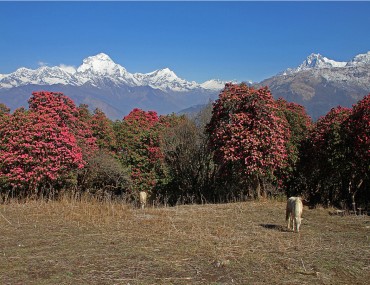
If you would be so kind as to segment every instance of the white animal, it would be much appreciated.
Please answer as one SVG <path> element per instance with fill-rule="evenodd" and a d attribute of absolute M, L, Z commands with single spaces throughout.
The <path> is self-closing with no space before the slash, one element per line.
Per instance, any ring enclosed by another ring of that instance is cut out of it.
<path fill-rule="evenodd" d="M 142 209 L 144 209 L 146 205 L 147 201 L 147 193 L 143 191 L 140 191 L 139 193 L 139 197 L 141 208 Z"/>
<path fill-rule="evenodd" d="M 302 217 L 303 205 L 302 201 L 300 197 L 290 197 L 287 202 L 286 211 L 286 217 L 287 225 L 288 229 L 291 229 L 291 223 L 293 231 L 299 232 L 300 227 L 301 225 Z"/>

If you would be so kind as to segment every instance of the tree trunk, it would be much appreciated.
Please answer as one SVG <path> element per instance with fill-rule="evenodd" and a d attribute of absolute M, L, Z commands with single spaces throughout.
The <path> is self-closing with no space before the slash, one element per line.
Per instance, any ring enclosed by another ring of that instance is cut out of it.
<path fill-rule="evenodd" d="M 261 185 L 260 180 L 258 174 L 252 176 L 252 182 L 255 198 L 260 199 L 261 197 Z"/>
<path fill-rule="evenodd" d="M 360 179 L 360 181 L 357 185 L 355 189 L 352 192 L 351 190 L 352 186 L 351 188 L 352 183 L 350 181 L 349 184 L 349 192 L 351 195 L 352 205 L 354 213 L 355 215 L 356 213 L 356 206 L 355 197 L 357 192 L 360 188 L 363 182 L 363 179 Z"/>
<path fill-rule="evenodd" d="M 259 180 L 261 187 L 262 197 L 265 199 L 267 199 L 267 192 L 265 186 L 265 184 L 262 179 L 259 178 Z"/>

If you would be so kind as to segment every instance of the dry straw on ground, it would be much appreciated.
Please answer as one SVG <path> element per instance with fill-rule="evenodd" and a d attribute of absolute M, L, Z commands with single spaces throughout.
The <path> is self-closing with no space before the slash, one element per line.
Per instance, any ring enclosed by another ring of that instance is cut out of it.
<path fill-rule="evenodd" d="M 130 206 L 116 202 L 101 202 L 91 199 L 74 200 L 65 198 L 60 201 L 30 201 L 26 203 L 12 202 L 0 206 L 0 283 L 5 284 L 288 284 L 366 284 L 370 277 L 370 251 L 369 247 L 370 221 L 369 216 L 330 216 L 328 210 L 322 209 L 311 210 L 304 208 L 301 234 L 287 232 L 285 225 L 285 203 L 272 201 L 180 206 L 169 208 L 134 209 Z"/>

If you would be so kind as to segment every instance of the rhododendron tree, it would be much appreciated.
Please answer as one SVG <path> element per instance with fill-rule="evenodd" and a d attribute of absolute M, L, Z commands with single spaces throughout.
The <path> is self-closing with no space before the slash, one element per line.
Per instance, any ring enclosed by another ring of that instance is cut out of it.
<path fill-rule="evenodd" d="M 39 194 L 45 187 L 52 188 L 72 171 L 79 168 L 83 167 L 84 163 L 82 157 L 81 149 L 77 144 L 75 137 L 67 126 L 59 125 L 52 114 L 34 112 L 35 111 L 16 110 L 13 115 L 9 115 L 0 121 L 0 145 L 1 149 L 0 156 L 0 176 L 2 181 L 4 181 L 15 190 L 25 191 L 26 194 Z"/>
<path fill-rule="evenodd" d="M 103 111 L 99 109 L 95 109 L 93 115 L 91 119 L 91 126 L 93 134 L 97 141 L 97 144 L 101 150 L 102 149 L 110 151 L 115 151 L 117 147 L 117 143 L 112 121 L 107 118 Z"/>
<path fill-rule="evenodd" d="M 157 113 L 152 111 L 145 111 L 136 108 L 129 113 L 120 123 L 116 123 L 115 126 L 117 137 L 117 143 L 118 153 L 122 162 L 127 166 L 131 166 L 131 177 L 133 185 L 133 189 L 136 191 L 146 191 L 151 192 L 164 176 L 162 160 L 163 162 L 163 155 L 160 148 L 160 131 L 162 127 L 159 120 Z"/>
<path fill-rule="evenodd" d="M 346 160 L 346 165 L 351 169 L 350 176 L 351 179 L 349 187 L 349 192 L 351 193 L 352 203 L 356 202 L 354 197 L 358 194 L 360 202 L 365 204 L 370 203 L 370 94 L 369 94 L 353 106 L 353 110 L 347 121 L 345 122 L 344 127 L 346 135 L 346 144 L 348 152 Z"/>
<path fill-rule="evenodd" d="M 11 118 L 9 113 L 10 111 L 11 110 L 7 108 L 5 104 L 3 104 L 1 105 L 0 116 L 0 155 L 4 153 L 5 150 L 6 152 L 6 147 L 4 143 L 3 141 L 2 143 L 2 138 L 4 135 L 5 128 L 9 126 L 9 123 Z M 6 182 L 5 184 L 6 177 L 2 175 L 0 175 L 0 189 L 5 187 Z M 3 162 L 1 159 L 0 162 L 0 170 L 2 167 Z M 1 189 L 0 192 L 1 194 Z"/>
<path fill-rule="evenodd" d="M 303 193 L 313 203 L 318 203 L 325 204 L 334 202 L 338 204 L 340 200 L 345 199 L 346 195 L 343 190 L 347 188 L 348 180 L 347 181 L 348 169 L 346 165 L 347 155 L 346 151 L 347 147 L 343 135 L 343 124 L 349 117 L 351 113 L 350 109 L 341 107 L 337 107 L 330 110 L 326 115 L 322 117 L 316 122 L 302 146 L 300 150 L 300 157 L 296 172 L 289 189 L 289 194 Z"/>
<path fill-rule="evenodd" d="M 212 118 L 207 127 L 207 131 L 210 136 L 210 146 L 215 152 L 215 159 L 219 164 L 224 165 L 230 163 L 238 165 L 241 172 L 245 179 L 251 179 L 257 196 L 260 196 L 262 178 L 274 178 L 275 171 L 285 166 L 287 158 L 287 144 L 290 134 L 287 121 L 283 116 L 279 116 L 278 107 L 269 90 L 266 88 L 255 89 L 244 84 L 239 85 L 233 84 L 227 84 L 214 105 L 213 114 Z"/>
<path fill-rule="evenodd" d="M 353 162 L 356 168 L 364 175 L 369 175 L 370 165 L 370 94 L 366 96 L 355 105 L 353 106 L 353 110 L 345 127 L 348 133 L 349 141 L 353 156 Z"/>
<path fill-rule="evenodd" d="M 288 183 L 293 171 L 295 168 L 299 155 L 299 149 L 303 140 L 306 138 L 313 125 L 311 118 L 308 115 L 304 107 L 298 104 L 292 102 L 288 102 L 280 97 L 277 102 L 279 110 L 286 119 L 288 123 L 291 135 L 289 140 L 287 144 L 288 160 L 287 166 L 279 173 L 285 185 Z"/>
<path fill-rule="evenodd" d="M 297 147 L 303 139 L 305 139 L 308 133 L 312 128 L 313 123 L 311 117 L 307 113 L 305 109 L 302 105 L 297 104 L 293 102 L 288 102 L 282 98 L 280 98 L 276 101 L 280 110 L 284 115 L 288 123 L 291 134 L 290 139 L 291 143 L 297 148 Z"/>
<path fill-rule="evenodd" d="M 68 127 L 75 136 L 78 144 L 82 150 L 85 158 L 91 155 L 95 151 L 97 150 L 96 141 L 92 134 L 91 126 L 89 121 L 85 119 L 84 112 L 77 108 L 73 101 L 62 93 L 43 91 L 38 92 L 33 92 L 31 97 L 29 100 L 29 110 L 37 112 L 41 115 L 46 113 L 53 118 L 57 122 L 58 126 L 64 127 Z"/>

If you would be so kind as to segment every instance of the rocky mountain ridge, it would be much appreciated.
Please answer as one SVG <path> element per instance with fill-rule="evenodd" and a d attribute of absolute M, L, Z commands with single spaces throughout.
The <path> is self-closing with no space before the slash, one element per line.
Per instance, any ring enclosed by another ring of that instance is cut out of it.
<path fill-rule="evenodd" d="M 312 54 L 300 65 L 296 68 L 290 68 L 255 85 L 258 86 L 268 86 L 275 98 L 281 97 L 289 101 L 295 102 L 304 106 L 314 120 L 327 113 L 330 109 L 339 105 L 346 107 L 350 107 L 365 96 L 370 93 L 370 52 L 355 56 L 350 62 L 338 62 L 329 59 L 318 54 Z"/>

